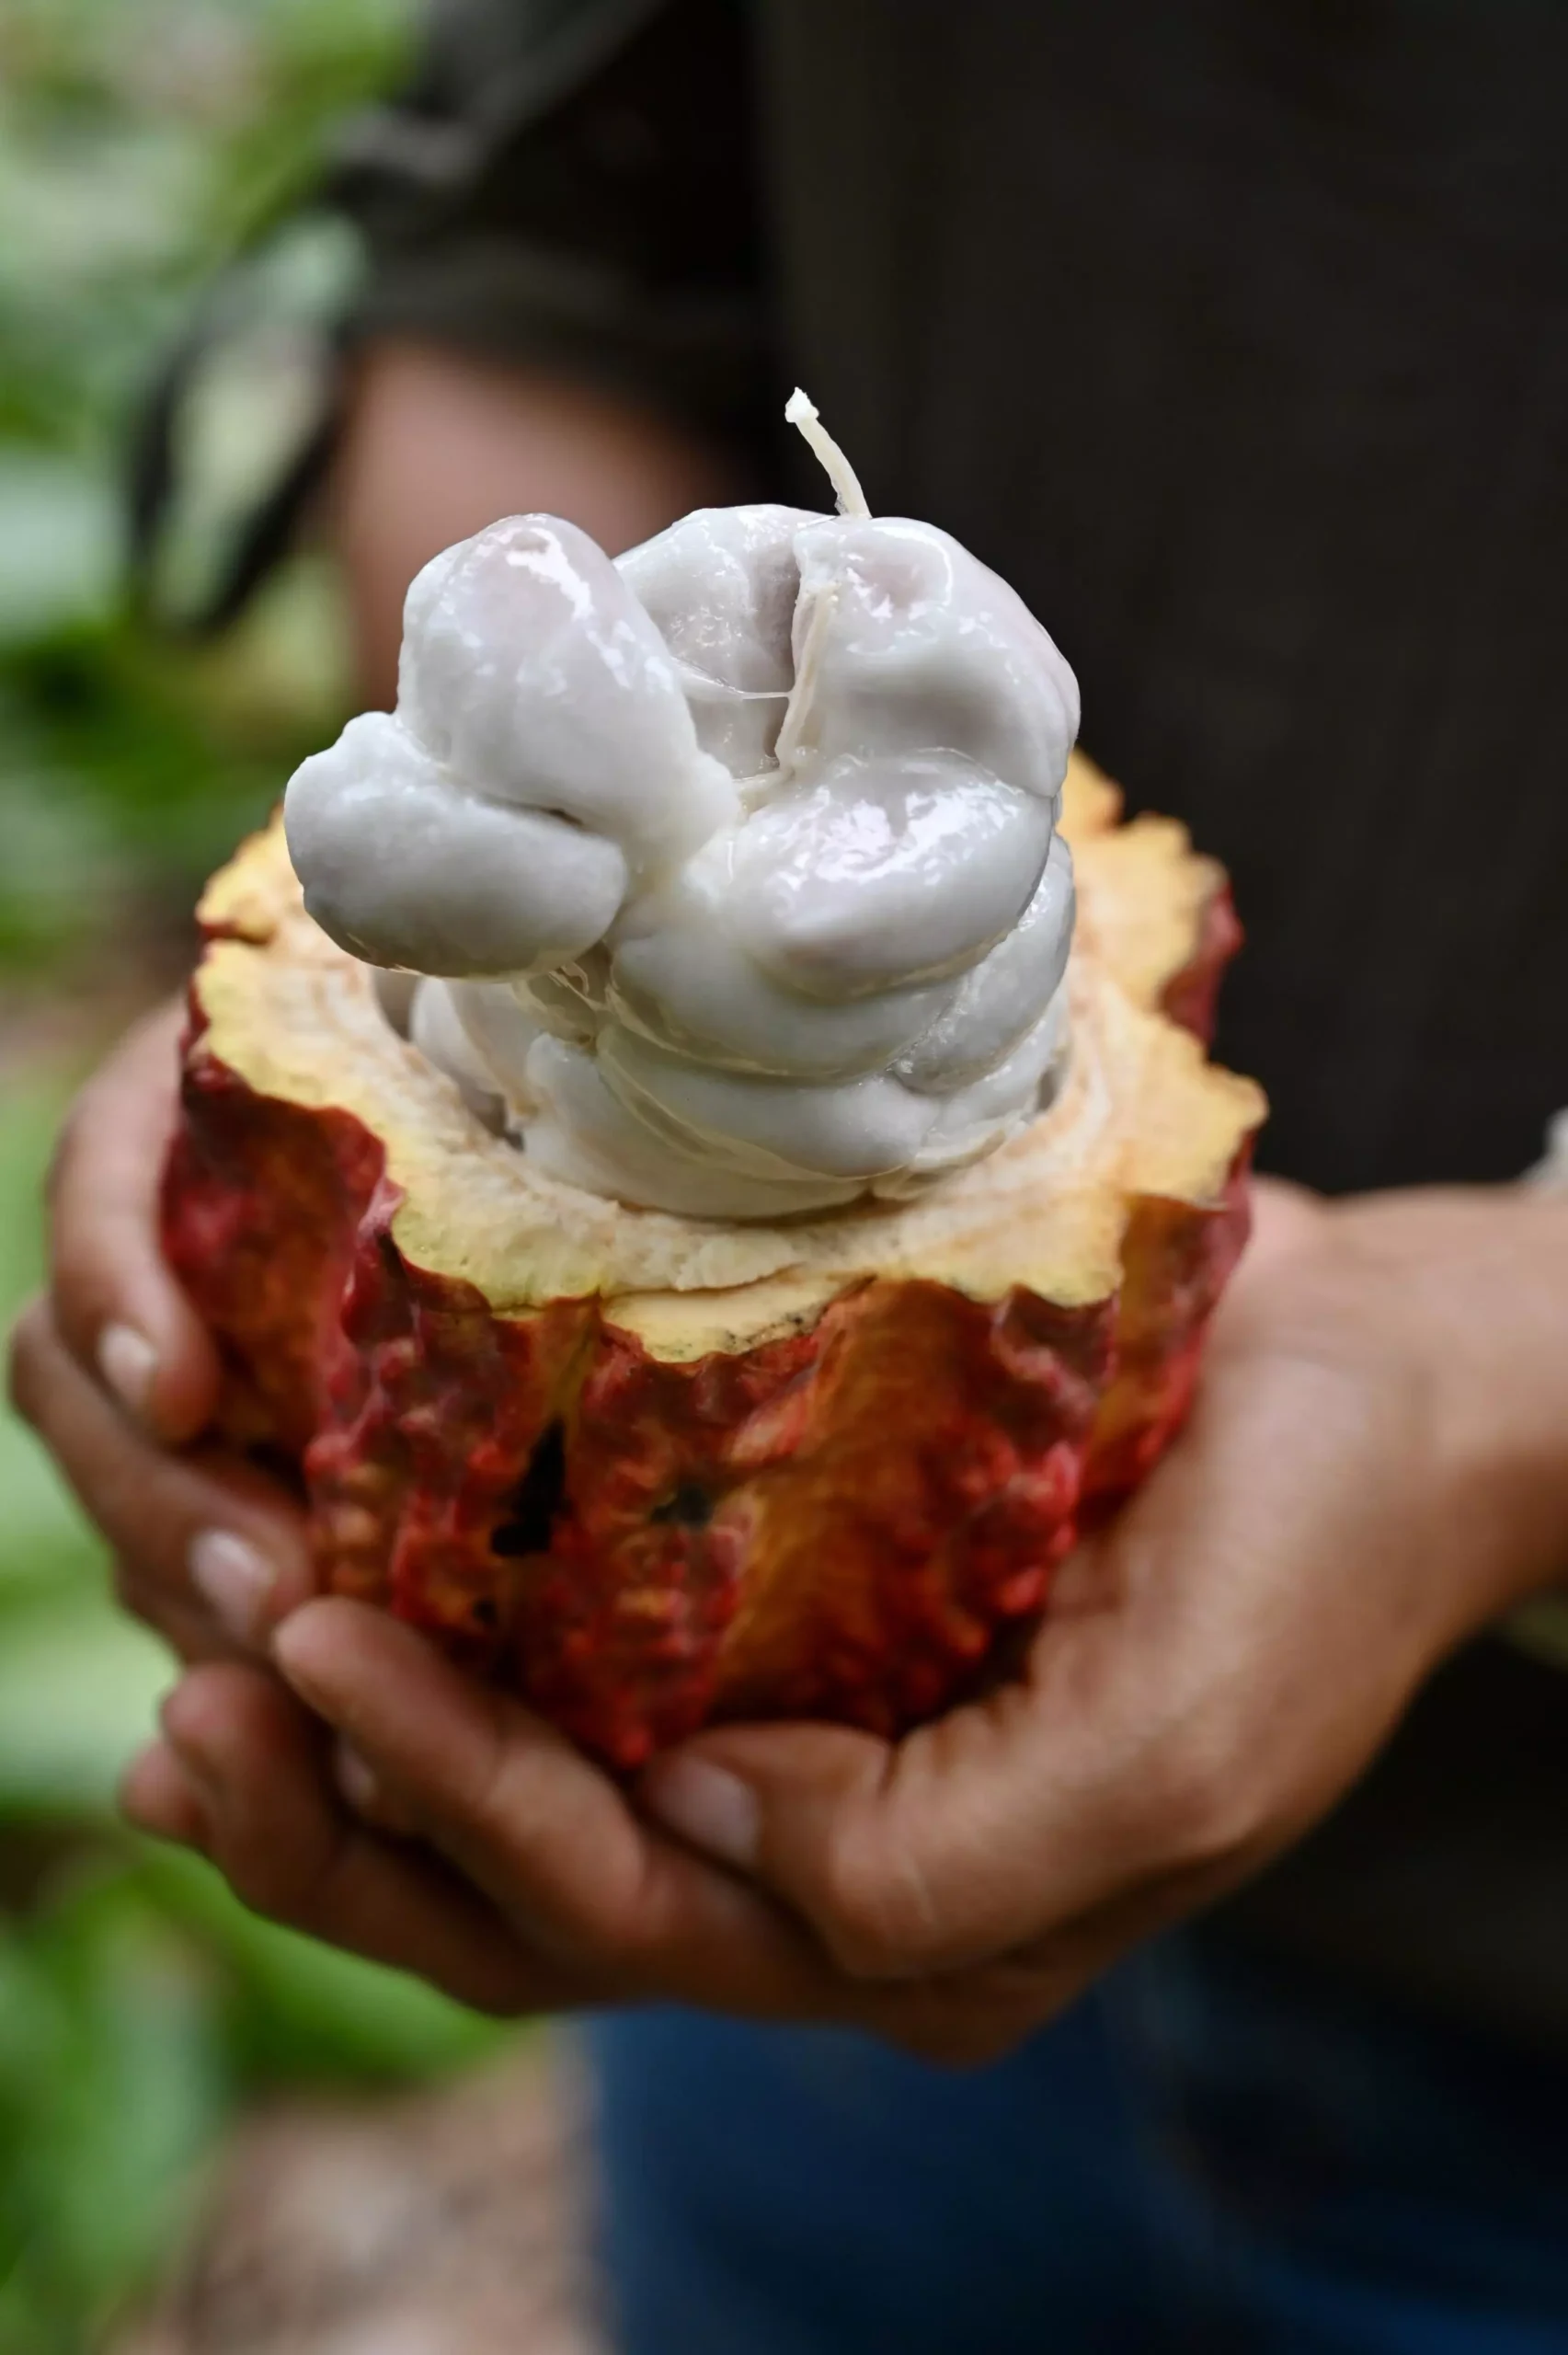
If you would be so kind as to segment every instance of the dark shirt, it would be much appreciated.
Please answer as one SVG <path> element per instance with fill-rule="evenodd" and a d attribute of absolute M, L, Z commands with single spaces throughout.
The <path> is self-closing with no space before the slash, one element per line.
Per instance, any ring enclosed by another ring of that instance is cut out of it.
<path fill-rule="evenodd" d="M 1085 744 L 1141 804 L 1176 812 L 1231 870 L 1250 940 L 1226 994 L 1219 1050 L 1270 1091 L 1263 1164 L 1331 1190 L 1516 1175 L 1568 1091 L 1568 10 L 1533 0 L 771 0 L 749 13 L 717 0 L 450 0 L 408 100 L 361 130 L 337 183 L 376 256 L 361 326 L 429 333 L 632 386 L 746 445 L 765 495 L 822 500 L 775 423 L 789 385 L 806 384 L 879 508 L 939 522 L 1010 579 L 1053 632 L 1082 682 Z M 1369 1783 L 1304 1850 L 1231 1911 L 1231 1922 L 1508 2030 L 1568 2043 L 1568 1682 L 1491 1643 L 1443 1673 Z"/>

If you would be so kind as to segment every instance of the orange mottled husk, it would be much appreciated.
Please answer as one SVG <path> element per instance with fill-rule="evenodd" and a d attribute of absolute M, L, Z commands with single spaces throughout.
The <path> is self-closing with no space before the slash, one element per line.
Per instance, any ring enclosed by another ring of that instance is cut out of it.
<path fill-rule="evenodd" d="M 716 1717 L 809 1713 L 890 1732 L 937 1711 L 988 1671 L 1013 1631 L 1036 1618 L 1082 1520 L 1142 1478 L 1186 1413 L 1206 1324 L 1247 1233 L 1244 1143 L 1224 1194 L 1207 1204 L 1137 1198 L 1122 1241 L 1120 1289 L 1085 1306 L 1059 1307 L 1020 1287 L 987 1303 L 934 1281 L 870 1278 L 851 1283 L 803 1330 L 682 1362 L 657 1357 L 589 1295 L 508 1317 L 471 1285 L 410 1263 L 393 1236 L 397 1202 L 382 1140 L 359 1118 L 258 1092 L 212 1050 L 198 990 L 164 1206 L 168 1257 L 223 1342 L 228 1373 L 223 1417 L 229 1436 L 300 1469 L 324 1580 L 337 1591 L 386 1604 L 624 1769 Z M 1207 1029 L 1220 969 L 1241 936 L 1226 893 L 1216 888 L 1162 1004 L 1190 1028 Z"/>

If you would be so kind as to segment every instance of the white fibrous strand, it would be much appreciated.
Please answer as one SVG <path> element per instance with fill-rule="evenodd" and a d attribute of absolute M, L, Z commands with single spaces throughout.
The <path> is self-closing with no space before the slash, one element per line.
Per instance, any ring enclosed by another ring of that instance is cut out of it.
<path fill-rule="evenodd" d="M 396 711 L 364 715 L 294 774 L 284 804 L 289 849 L 311 914 L 338 943 L 372 965 L 421 977 L 405 1018 L 414 1046 L 448 1073 L 476 1115 L 505 1131 L 549 1177 L 638 1206 L 726 1221 L 774 1218 L 917 1190 L 1013 1135 L 1050 1097 L 1068 1049 L 1064 982 L 1074 910 L 1070 856 L 1056 824 L 1080 707 L 1072 671 L 1010 587 L 933 524 L 870 515 L 853 473 L 800 393 L 788 408 L 830 472 L 841 511 L 832 517 L 777 505 L 702 510 L 614 562 L 576 527 L 543 514 L 509 518 L 437 557 L 408 592 Z"/>

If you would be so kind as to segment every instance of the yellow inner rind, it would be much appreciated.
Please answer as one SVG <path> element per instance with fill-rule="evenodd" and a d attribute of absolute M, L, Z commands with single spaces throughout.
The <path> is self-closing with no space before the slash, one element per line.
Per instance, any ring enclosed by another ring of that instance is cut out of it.
<path fill-rule="evenodd" d="M 867 1203 L 830 1215 L 775 1225 L 717 1224 L 632 1209 L 548 1179 L 470 1115 L 452 1085 L 387 1027 L 366 970 L 334 946 L 305 913 L 278 823 L 250 841 L 209 887 L 200 913 L 212 938 L 196 980 L 209 1051 L 260 1094 L 353 1115 L 384 1142 L 389 1178 L 402 1192 L 394 1237 L 411 1263 L 476 1287 L 498 1313 L 514 1315 L 559 1298 L 601 1294 L 611 1320 L 668 1361 L 748 1347 L 811 1324 L 829 1301 L 862 1278 L 933 1280 L 984 1301 L 1021 1285 L 1064 1307 L 1104 1300 L 1120 1281 L 1122 1240 L 1135 1198 L 1153 1196 L 1210 1207 L 1265 1106 L 1257 1086 L 1207 1063 L 1198 1042 L 1156 1010 L 1161 991 L 1191 957 L 1219 871 L 1194 855 L 1180 825 L 1149 818 L 1117 828 L 1117 793 L 1086 761 L 1075 756 L 1062 820 L 1078 866 L 1079 919 L 1070 972 L 1074 1043 L 1070 1075 L 1055 1104 L 1015 1140 L 908 1204 Z"/>

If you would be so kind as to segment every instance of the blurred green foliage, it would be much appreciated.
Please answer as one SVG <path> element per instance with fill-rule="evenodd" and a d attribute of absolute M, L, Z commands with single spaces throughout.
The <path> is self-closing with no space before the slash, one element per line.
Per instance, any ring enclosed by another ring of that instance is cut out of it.
<path fill-rule="evenodd" d="M 330 603 L 309 566 L 293 565 L 235 642 L 201 661 L 156 649 L 132 626 L 120 587 L 125 423 L 214 267 L 306 188 L 344 111 L 385 85 L 406 48 L 409 0 L 0 0 L 0 835 L 10 852 L 0 869 L 0 972 L 18 985 L 46 959 L 68 959 L 128 911 L 183 905 L 192 882 L 269 803 L 291 759 L 319 736 L 340 687 Z"/>
<path fill-rule="evenodd" d="M 237 241 L 307 184 L 334 123 L 395 73 L 406 36 L 405 0 L 0 0 L 0 999 L 15 1008 L 66 1002 L 83 978 L 135 971 L 138 944 L 183 919 L 197 881 L 274 798 L 292 759 L 335 726 L 342 683 L 330 586 L 308 561 L 295 561 L 229 641 L 200 655 L 149 641 L 127 615 L 121 588 L 120 473 L 126 419 L 202 281 Z M 200 2155 L 252 2090 L 305 2078 L 395 2079 L 449 2065 L 486 2048 L 494 2033 L 411 1983 L 309 1946 L 246 1915 L 201 1864 L 133 1840 L 114 1824 L 112 1788 L 171 1673 L 162 1649 L 108 1602 L 103 1555 L 30 1437 L 0 1409 L 0 2355 L 83 2355 L 171 2244 Z M 41 1172 L 76 1072 L 16 1049 L 1 1018 L 0 1327 L 40 1278 Z"/>
<path fill-rule="evenodd" d="M 15 1419 L 0 1414 L 0 1889 L 7 1900 L 0 1914 L 0 2349 L 4 2355 L 80 2355 L 172 2242 L 197 2161 L 247 2093 L 304 2079 L 397 2081 L 456 2064 L 490 2049 L 497 2031 L 409 1982 L 314 1946 L 249 1916 L 203 1864 L 134 1839 L 114 1824 L 113 1790 L 120 1767 L 153 1729 L 155 1701 L 173 1673 L 163 1647 L 115 1611 L 107 1595 L 105 1559 L 42 1453 Z M 0 1324 L 36 1284 L 40 1271 L 39 1202 L 44 1164 L 67 1090 L 63 1074 L 9 1091 L 0 1132 Z"/>

